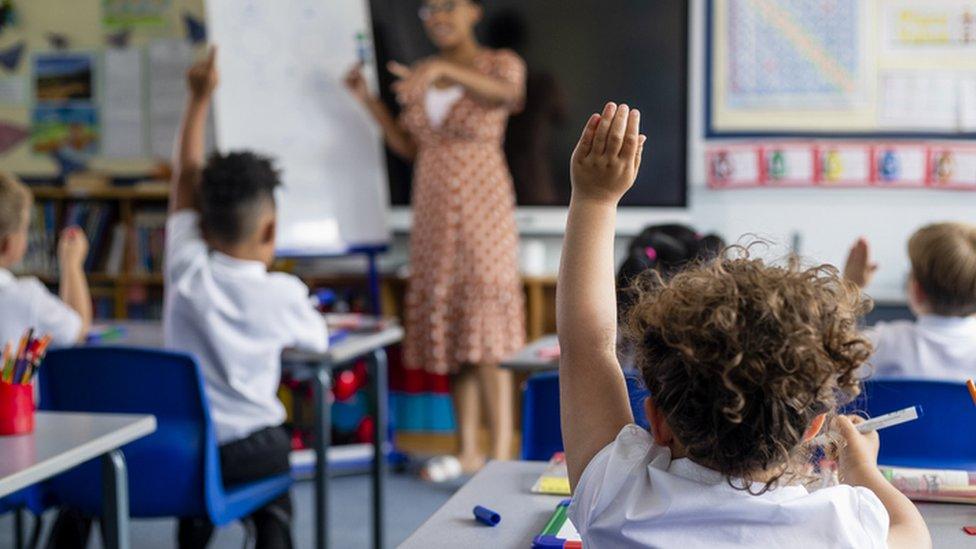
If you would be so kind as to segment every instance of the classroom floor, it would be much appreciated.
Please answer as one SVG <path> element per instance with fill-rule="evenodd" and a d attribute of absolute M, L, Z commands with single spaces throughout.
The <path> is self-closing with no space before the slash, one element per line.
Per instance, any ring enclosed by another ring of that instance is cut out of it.
<path fill-rule="evenodd" d="M 463 484 L 463 480 L 440 486 L 423 482 L 411 473 L 396 473 L 389 476 L 386 511 L 387 547 L 395 547 L 403 541 L 445 502 Z M 331 532 L 330 536 L 331 546 L 354 549 L 370 547 L 371 526 L 370 513 L 370 486 L 368 474 L 336 478 L 332 480 L 330 519 Z M 175 547 L 175 520 L 133 520 L 131 532 L 132 545 L 141 549 L 170 549 Z M 311 547 L 313 534 L 312 515 L 312 486 L 310 482 L 298 482 L 294 487 L 292 493 L 296 516 L 293 530 L 297 549 Z M 243 543 L 244 530 L 240 525 L 234 524 L 218 531 L 209 547 L 216 549 L 239 549 Z M 0 549 L 13 549 L 13 516 L 9 514 L 0 517 Z M 89 548 L 100 548 L 96 534 L 90 541 Z M 53 521 L 53 514 L 49 512 L 45 519 L 48 527 Z"/>

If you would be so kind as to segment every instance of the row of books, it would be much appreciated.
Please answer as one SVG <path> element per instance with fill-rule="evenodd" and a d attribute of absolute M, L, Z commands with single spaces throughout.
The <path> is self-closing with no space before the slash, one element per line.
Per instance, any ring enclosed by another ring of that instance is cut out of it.
<path fill-rule="evenodd" d="M 86 271 L 118 276 L 124 271 L 136 274 L 149 274 L 161 272 L 163 255 L 165 223 L 165 212 L 150 210 L 136 213 L 131 228 L 120 222 L 117 209 L 112 203 L 91 201 L 68 202 L 60 219 L 55 203 L 51 201 L 35 203 L 28 240 L 28 251 L 20 269 L 24 273 L 53 277 L 58 275 L 57 247 L 58 235 L 62 229 L 69 226 L 80 226 L 89 238 L 90 250 L 85 265 Z M 125 269 L 127 243 L 129 247 L 131 264 Z"/>

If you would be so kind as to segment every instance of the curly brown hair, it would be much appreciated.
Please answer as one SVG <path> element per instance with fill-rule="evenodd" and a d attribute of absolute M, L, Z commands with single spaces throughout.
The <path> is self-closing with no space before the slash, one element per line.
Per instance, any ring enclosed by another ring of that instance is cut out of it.
<path fill-rule="evenodd" d="M 732 485 L 764 480 L 760 493 L 772 488 L 785 476 L 802 478 L 802 464 L 810 457 L 810 448 L 803 444 L 804 433 L 818 414 L 833 412 L 860 392 L 856 371 L 872 354 L 872 344 L 858 331 L 858 321 L 872 306 L 854 285 L 842 279 L 836 268 L 826 265 L 803 269 L 794 262 L 787 266 L 773 266 L 749 257 L 748 249 L 739 247 L 712 261 L 686 269 L 666 282 L 653 271 L 638 279 L 639 299 L 628 316 L 626 334 L 637 350 L 636 363 L 655 403 L 691 459 L 726 475 Z"/>

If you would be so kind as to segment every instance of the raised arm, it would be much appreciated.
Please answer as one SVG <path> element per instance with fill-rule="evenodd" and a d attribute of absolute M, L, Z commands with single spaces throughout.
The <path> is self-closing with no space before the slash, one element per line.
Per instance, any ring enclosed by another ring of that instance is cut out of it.
<path fill-rule="evenodd" d="M 561 353 L 559 372 L 562 434 L 571 486 L 575 488 L 586 466 L 596 453 L 613 441 L 621 428 L 633 421 L 626 390 L 626 385 L 615 351 L 617 320 L 613 249 L 617 203 L 636 179 L 645 138 L 639 132 L 640 115 L 638 111 L 609 103 L 601 115 L 594 114 L 588 121 L 572 158 L 572 194 L 557 287 L 557 324 Z"/>
<path fill-rule="evenodd" d="M 170 213 L 194 208 L 194 195 L 205 161 L 205 129 L 211 98 L 219 80 L 216 65 L 217 48 L 213 46 L 209 51 L 207 57 L 193 65 L 187 73 L 188 91 L 187 104 L 183 114 L 178 140 L 175 145 L 169 207 Z"/>
<path fill-rule="evenodd" d="M 81 320 L 81 326 L 78 337 L 79 342 L 84 342 L 91 326 L 93 316 L 91 295 L 84 269 L 84 263 L 89 251 L 89 244 L 86 236 L 80 227 L 68 227 L 61 234 L 58 246 L 58 256 L 60 268 L 60 297 L 63 302 L 76 311 Z"/>
<path fill-rule="evenodd" d="M 417 146 L 410 134 L 401 126 L 385 103 L 378 97 L 370 93 L 365 79 L 362 73 L 362 64 L 358 64 L 349 71 L 345 78 L 345 84 L 352 94 L 379 125 L 383 133 L 385 142 L 392 152 L 407 161 L 411 161 L 417 156 Z"/>

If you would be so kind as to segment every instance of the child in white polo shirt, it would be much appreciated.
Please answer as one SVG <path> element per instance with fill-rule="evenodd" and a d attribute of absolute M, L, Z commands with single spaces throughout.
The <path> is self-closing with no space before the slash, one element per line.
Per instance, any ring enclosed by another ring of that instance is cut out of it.
<path fill-rule="evenodd" d="M 50 335 L 54 346 L 70 346 L 86 338 L 92 317 L 92 305 L 83 265 L 88 254 L 88 241 L 79 227 L 67 227 L 61 234 L 58 247 L 60 297 L 51 294 L 38 279 L 31 277 L 16 278 L 9 270 L 20 263 L 26 253 L 33 197 L 29 189 L 12 174 L 0 172 L 0 348 L 7 342 L 16 343 L 28 328 L 34 328 L 37 334 Z"/>
<path fill-rule="evenodd" d="M 281 373 L 280 355 L 285 347 L 324 353 L 329 342 L 324 320 L 311 304 L 307 287 L 293 275 L 267 272 L 275 253 L 276 208 L 273 190 L 281 183 L 269 160 L 249 152 L 214 154 L 204 163 L 205 129 L 210 100 L 218 81 L 215 50 L 210 51 L 207 59 L 193 66 L 188 73 L 189 97 L 176 150 L 168 220 L 166 230 L 164 337 L 167 348 L 192 353 L 200 363 L 220 454 L 223 483 L 229 486 L 289 472 L 290 438 L 281 425 L 287 413 L 276 395 Z M 290 528 L 292 510 L 288 493 L 251 514 L 258 548 L 292 548 Z M 206 547 L 215 527 L 203 518 L 184 518 L 178 522 L 178 547 L 186 548 Z M 69 529 L 64 537 L 78 536 Z"/>
<path fill-rule="evenodd" d="M 976 226 L 963 223 L 938 223 L 923 227 L 914 233 L 908 244 L 911 271 L 906 288 L 909 307 L 916 317 L 915 321 L 880 322 L 866 331 L 876 347 L 865 374 L 873 377 L 898 376 L 960 382 L 976 377 Z M 869 243 L 862 237 L 851 247 L 845 269 L 845 277 L 863 288 L 869 284 L 878 267 L 871 261 Z"/>
<path fill-rule="evenodd" d="M 857 317 L 866 307 L 859 292 L 828 266 L 809 269 L 769 266 L 744 251 L 684 269 L 666 281 L 653 271 L 638 281 L 636 301 L 629 313 L 626 337 L 636 350 L 636 364 L 650 392 L 644 406 L 651 432 L 636 427 L 616 354 L 617 316 L 613 267 L 616 204 L 636 179 L 644 142 L 637 112 L 612 103 L 589 120 L 572 159 L 572 194 L 557 289 L 557 323 L 561 349 L 560 378 L 562 433 L 573 500 L 568 513 L 587 547 L 877 547 L 902 548 L 930 546 L 928 531 L 918 511 L 877 469 L 878 434 L 859 434 L 851 417 L 839 416 L 832 421 L 844 445 L 838 456 L 842 484 L 810 493 L 803 483 L 813 449 L 810 444 L 844 396 L 858 393 L 856 371 L 871 353 L 870 343 L 856 330 Z"/>

